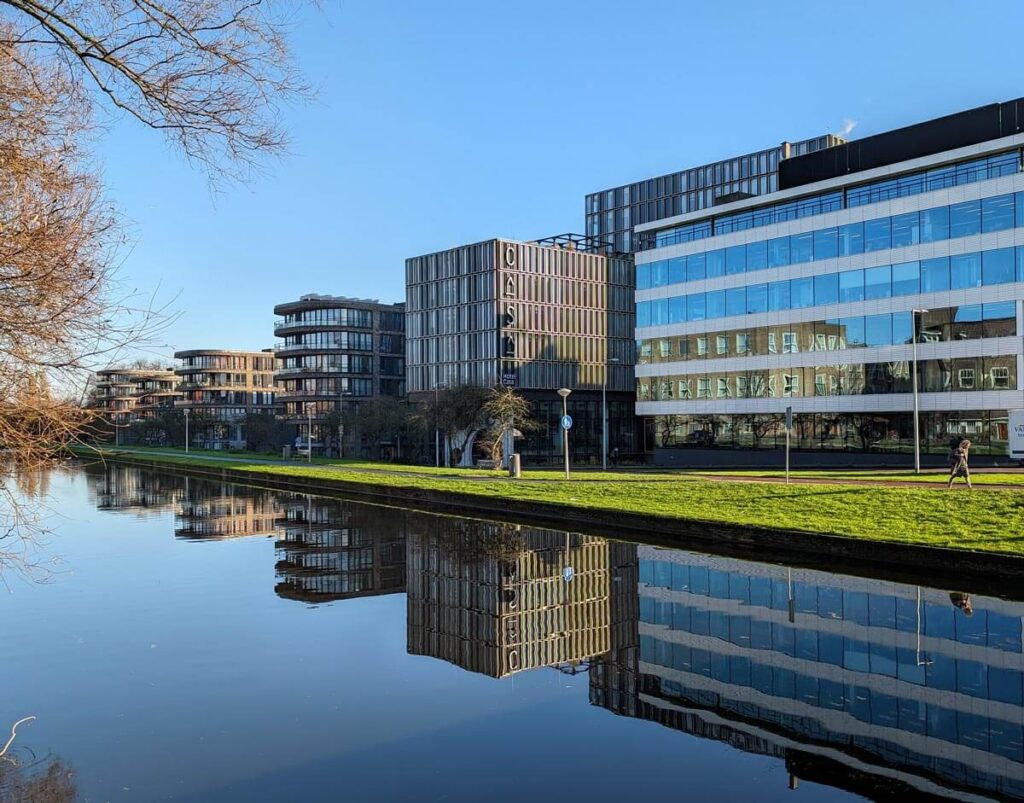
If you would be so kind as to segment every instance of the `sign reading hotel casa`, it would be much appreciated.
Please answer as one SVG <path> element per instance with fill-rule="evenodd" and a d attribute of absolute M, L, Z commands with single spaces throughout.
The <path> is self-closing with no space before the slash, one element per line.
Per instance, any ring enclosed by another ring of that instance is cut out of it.
<path fill-rule="evenodd" d="M 501 382 L 502 386 L 512 388 L 516 387 L 517 381 L 517 377 L 515 372 L 503 372 L 501 376 Z"/>

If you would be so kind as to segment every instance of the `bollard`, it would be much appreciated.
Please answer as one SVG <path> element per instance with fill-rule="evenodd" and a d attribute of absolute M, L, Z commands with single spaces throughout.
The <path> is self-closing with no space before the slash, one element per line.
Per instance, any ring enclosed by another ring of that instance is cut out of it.
<path fill-rule="evenodd" d="M 521 455 L 517 453 L 513 453 L 510 457 L 509 466 L 509 476 L 512 478 L 521 478 Z"/>

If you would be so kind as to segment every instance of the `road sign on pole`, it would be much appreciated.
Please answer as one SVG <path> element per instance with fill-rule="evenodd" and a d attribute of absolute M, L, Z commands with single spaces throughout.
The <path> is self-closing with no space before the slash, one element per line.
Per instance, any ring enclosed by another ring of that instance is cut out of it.
<path fill-rule="evenodd" d="M 565 430 L 570 430 L 573 425 L 573 418 L 569 415 L 564 415 L 561 420 L 561 427 Z"/>
<path fill-rule="evenodd" d="M 563 567 L 562 577 L 565 582 L 571 582 L 574 578 L 575 575 L 574 568 L 570 566 Z"/>

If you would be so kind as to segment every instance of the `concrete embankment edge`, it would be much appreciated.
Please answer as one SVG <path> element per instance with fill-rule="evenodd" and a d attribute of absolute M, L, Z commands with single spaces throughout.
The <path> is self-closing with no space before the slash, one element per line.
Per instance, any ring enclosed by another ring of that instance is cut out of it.
<path fill-rule="evenodd" d="M 758 561 L 784 562 L 841 572 L 878 576 L 880 568 L 892 579 L 910 583 L 925 577 L 928 584 L 985 593 L 987 587 L 1000 594 L 1008 581 L 1024 579 L 1024 557 L 975 551 L 874 541 L 866 539 L 720 524 L 602 509 L 577 508 L 564 505 L 418 488 L 300 476 L 193 463 L 172 462 L 125 455 L 105 455 L 102 459 L 149 469 L 298 493 L 350 498 L 355 501 L 414 509 L 422 512 L 494 519 L 695 550 Z"/>

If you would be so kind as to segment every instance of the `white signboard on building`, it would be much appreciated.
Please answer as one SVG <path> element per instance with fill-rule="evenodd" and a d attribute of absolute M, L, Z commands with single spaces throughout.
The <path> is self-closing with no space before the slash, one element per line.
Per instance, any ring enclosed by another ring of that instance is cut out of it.
<path fill-rule="evenodd" d="M 1011 410 L 1009 413 L 1009 433 L 1008 444 L 1009 456 L 1013 459 L 1024 460 L 1024 410 Z"/>

